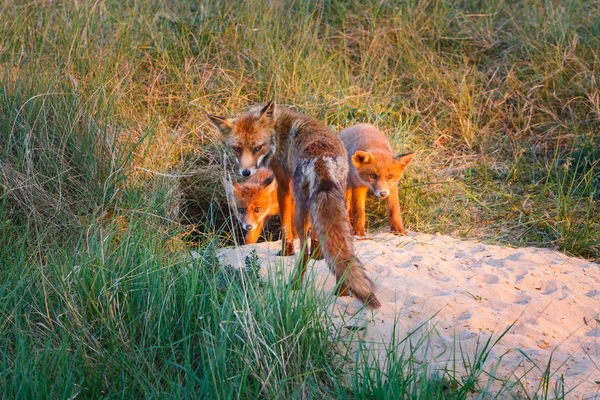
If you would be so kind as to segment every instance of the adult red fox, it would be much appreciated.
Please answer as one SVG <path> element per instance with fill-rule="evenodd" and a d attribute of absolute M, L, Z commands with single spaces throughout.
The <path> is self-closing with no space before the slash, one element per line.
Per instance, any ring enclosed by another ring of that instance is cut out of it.
<path fill-rule="evenodd" d="M 264 223 L 271 217 L 279 214 L 279 209 L 276 192 L 277 184 L 274 179 L 272 172 L 265 168 L 259 168 L 256 173 L 243 183 L 233 183 L 231 188 L 235 207 L 235 214 L 245 232 L 245 244 L 251 244 L 256 243 L 260 235 Z"/>
<path fill-rule="evenodd" d="M 387 199 L 388 218 L 391 231 L 404 235 L 406 231 L 404 228 L 399 206 L 398 189 L 398 181 L 416 154 L 412 153 L 399 155 L 395 154 L 386 135 L 370 124 L 358 124 L 342 131 L 340 137 L 347 149 L 349 160 L 349 170 L 346 195 L 347 206 L 352 226 L 356 235 L 365 236 L 365 205 L 367 192 L 370 191 L 378 197 Z"/>
<path fill-rule="evenodd" d="M 260 166 L 267 165 L 273 172 L 278 185 L 277 193 L 284 236 L 282 243 L 282 254 L 287 255 L 293 253 L 293 244 L 291 235 L 292 195 L 296 203 L 294 221 L 302 249 L 306 249 L 307 232 L 312 220 L 314 236 L 311 245 L 312 252 L 319 246 L 331 270 L 337 276 L 339 295 L 346 295 L 347 288 L 361 301 L 373 308 L 379 308 L 381 304 L 373 292 L 373 284 L 366 275 L 360 262 L 354 254 L 352 232 L 348 221 L 344 198 L 348 168 L 347 153 L 339 137 L 321 122 L 288 107 L 277 106 L 270 101 L 265 107 L 252 109 L 248 112 L 233 118 L 209 115 L 210 121 L 214 124 L 231 147 L 239 165 L 239 171 L 244 176 L 253 175 Z M 308 252 L 304 250 L 295 279 L 296 285 L 302 281 L 308 261 Z"/>

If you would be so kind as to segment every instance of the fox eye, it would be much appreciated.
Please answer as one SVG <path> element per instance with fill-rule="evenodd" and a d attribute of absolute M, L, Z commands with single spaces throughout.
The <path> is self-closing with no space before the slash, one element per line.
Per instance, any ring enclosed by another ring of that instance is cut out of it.
<path fill-rule="evenodd" d="M 392 173 L 391 175 L 390 173 L 387 177 L 388 180 L 391 180 L 393 177 Z"/>
<path fill-rule="evenodd" d="M 257 153 L 261 151 L 263 147 L 263 145 L 259 145 L 261 146 L 256 146 L 253 150 L 254 153 Z"/>
<path fill-rule="evenodd" d="M 371 173 L 370 176 L 371 179 L 377 179 L 378 175 L 377 177 L 377 174 Z"/>
<path fill-rule="evenodd" d="M 244 214 L 245 213 L 245 209 L 243 208 L 238 208 L 237 210 L 240 214 Z"/>
<path fill-rule="evenodd" d="M 240 146 L 232 146 L 232 149 L 234 153 L 241 153 L 242 150 Z"/>
<path fill-rule="evenodd" d="M 255 207 L 254 211 L 257 213 L 261 211 L 261 208 L 259 207 Z"/>

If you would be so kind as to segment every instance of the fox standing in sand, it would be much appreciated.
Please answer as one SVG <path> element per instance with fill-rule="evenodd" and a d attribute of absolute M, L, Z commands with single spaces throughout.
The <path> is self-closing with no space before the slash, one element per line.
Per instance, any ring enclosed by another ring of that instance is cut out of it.
<path fill-rule="evenodd" d="M 251 109 L 248 113 L 232 118 L 209 115 L 209 119 L 219 130 L 231 147 L 238 161 L 240 173 L 244 176 L 253 175 L 261 165 L 268 165 L 273 172 L 278 185 L 277 193 L 284 236 L 282 243 L 282 255 L 294 254 L 291 234 L 292 194 L 296 203 L 294 221 L 302 248 L 306 249 L 308 230 L 312 220 L 313 228 L 311 254 L 319 247 L 338 282 L 339 295 L 346 295 L 348 290 L 364 303 L 376 309 L 381 306 L 373 291 L 373 284 L 366 275 L 360 262 L 354 254 L 351 228 L 348 222 L 344 198 L 348 168 L 347 153 L 339 137 L 320 121 L 302 114 L 291 108 L 279 106 L 270 101 L 265 107 Z M 309 255 L 304 251 L 295 280 L 296 284 L 300 283 L 304 275 Z"/>
<path fill-rule="evenodd" d="M 399 155 L 395 154 L 386 135 L 370 124 L 358 124 L 342 131 L 340 137 L 348 151 L 349 163 L 348 188 L 346 194 L 347 206 L 352 226 L 356 235 L 365 236 L 365 204 L 368 190 L 378 197 L 387 199 L 388 219 L 391 231 L 404 235 L 406 235 L 399 206 L 398 189 L 398 181 L 413 158 L 415 154 L 411 153 Z"/>
<path fill-rule="evenodd" d="M 233 183 L 231 187 L 235 209 L 235 213 L 245 232 L 245 244 L 251 244 L 256 243 L 260 235 L 264 223 L 268 218 L 279 214 L 279 209 L 276 194 L 277 184 L 271 171 L 265 168 L 259 168 L 256 173 L 243 183 Z"/>

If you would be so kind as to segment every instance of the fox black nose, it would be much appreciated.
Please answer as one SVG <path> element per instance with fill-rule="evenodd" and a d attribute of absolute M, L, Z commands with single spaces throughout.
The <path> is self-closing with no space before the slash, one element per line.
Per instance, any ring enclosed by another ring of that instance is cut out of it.
<path fill-rule="evenodd" d="M 246 177 L 250 176 L 251 172 L 250 170 L 246 169 L 245 169 L 241 171 L 241 174 Z"/>
<path fill-rule="evenodd" d="M 388 192 L 383 191 L 381 192 L 380 193 L 380 197 L 383 198 L 387 197 L 388 196 Z"/>
<path fill-rule="evenodd" d="M 247 231 L 251 231 L 254 227 L 254 226 L 250 224 L 246 224 L 244 227 Z"/>

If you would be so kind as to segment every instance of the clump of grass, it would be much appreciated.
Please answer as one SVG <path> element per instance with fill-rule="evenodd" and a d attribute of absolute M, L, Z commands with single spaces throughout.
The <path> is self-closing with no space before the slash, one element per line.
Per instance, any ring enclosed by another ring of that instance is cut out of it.
<path fill-rule="evenodd" d="M 324 308 L 310 291 L 296 291 L 282 296 L 282 289 L 272 280 L 264 282 L 257 277 L 255 260 L 248 259 L 248 271 L 234 274 L 216 263 L 213 244 L 207 242 L 198 249 L 199 258 L 186 257 L 179 251 L 169 251 L 164 242 L 169 239 L 167 233 L 156 234 L 154 216 L 140 217 L 131 209 L 125 233 L 118 227 L 93 227 L 83 235 L 72 252 L 57 251 L 15 259 L 4 265 L 0 290 L 2 323 L 1 338 L 3 397 L 25 397 L 45 395 L 49 397 L 166 395 L 212 397 L 238 395 L 246 398 L 286 396 L 304 392 L 320 393 L 331 385 L 336 356 L 328 342 L 328 333 L 321 322 Z M 25 255 L 26 241 L 3 246 L 0 259 L 5 260 L 12 254 Z"/>
<path fill-rule="evenodd" d="M 119 182 L 124 179 L 123 157 L 118 148 L 117 137 L 111 136 L 111 127 L 102 114 L 109 110 L 99 102 L 95 111 L 88 111 L 81 103 L 81 99 L 74 93 L 24 93 L 20 87 L 9 88 L 5 85 L 0 88 L 0 94 L 3 100 L 0 104 L 0 111 L 4 116 L 0 130 L 0 153 L 2 200 L 6 216 L 26 224 L 39 231 L 47 231 L 51 226 L 53 233 L 59 234 L 70 229 L 81 227 L 84 220 L 106 208 L 114 202 Z"/>

